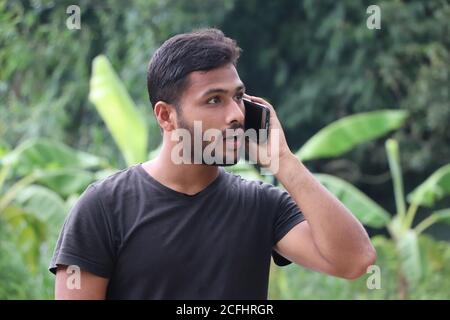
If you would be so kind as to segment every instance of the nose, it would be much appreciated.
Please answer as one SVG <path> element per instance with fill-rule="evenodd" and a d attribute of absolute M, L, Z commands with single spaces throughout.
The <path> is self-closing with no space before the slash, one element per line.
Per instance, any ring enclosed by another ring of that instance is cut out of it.
<path fill-rule="evenodd" d="M 226 121 L 228 125 L 233 123 L 234 122 L 238 122 L 238 123 L 243 125 L 244 123 L 244 119 L 245 115 L 244 114 L 245 110 L 244 107 L 243 102 L 239 102 L 232 100 L 232 102 L 227 105 L 226 117 Z"/>

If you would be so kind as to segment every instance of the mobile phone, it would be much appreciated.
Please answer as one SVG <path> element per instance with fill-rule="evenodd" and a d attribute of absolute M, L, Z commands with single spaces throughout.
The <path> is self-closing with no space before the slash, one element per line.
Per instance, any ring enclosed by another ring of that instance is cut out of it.
<path fill-rule="evenodd" d="M 270 120 L 270 109 L 263 105 L 249 100 L 245 98 L 243 98 L 245 109 L 245 132 L 249 129 L 254 129 L 256 132 L 256 143 L 263 143 L 267 140 L 269 132 Z M 249 135 L 250 139 L 253 135 Z M 261 133 L 260 130 L 264 130 Z"/>

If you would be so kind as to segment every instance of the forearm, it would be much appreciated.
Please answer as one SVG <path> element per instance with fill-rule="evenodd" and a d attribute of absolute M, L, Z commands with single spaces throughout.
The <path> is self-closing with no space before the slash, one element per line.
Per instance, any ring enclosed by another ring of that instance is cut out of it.
<path fill-rule="evenodd" d="M 375 252 L 371 244 L 366 232 L 360 223 L 344 205 L 332 194 L 324 187 L 320 183 L 298 159 L 290 153 L 281 159 L 278 173 L 276 173 L 276 177 L 283 185 L 297 204 L 303 213 L 310 226 L 315 244 L 323 257 L 330 263 L 339 269 L 349 269 L 349 263 L 357 262 L 357 265 L 362 265 L 371 264 L 375 256 Z"/>

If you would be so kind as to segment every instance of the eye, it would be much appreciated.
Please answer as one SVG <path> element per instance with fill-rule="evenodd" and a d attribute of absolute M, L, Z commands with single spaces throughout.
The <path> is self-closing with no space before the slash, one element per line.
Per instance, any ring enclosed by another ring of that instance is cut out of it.
<path fill-rule="evenodd" d="M 236 99 L 239 101 L 241 101 L 243 98 L 243 93 L 240 93 L 236 95 Z"/>
<path fill-rule="evenodd" d="M 214 96 L 216 97 L 212 97 L 209 101 L 208 99 L 207 104 L 218 104 L 216 103 L 220 102 L 220 98 L 218 96 Z"/>

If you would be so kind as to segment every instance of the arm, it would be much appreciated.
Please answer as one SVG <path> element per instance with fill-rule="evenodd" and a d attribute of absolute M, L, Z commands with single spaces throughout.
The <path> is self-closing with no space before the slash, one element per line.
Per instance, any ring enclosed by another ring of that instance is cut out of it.
<path fill-rule="evenodd" d="M 74 276 L 70 273 L 67 273 L 67 266 L 59 265 L 57 270 L 55 284 L 55 299 L 60 300 L 102 300 L 106 298 L 106 292 L 108 283 L 108 279 L 100 277 L 88 272 L 81 270 L 80 277 L 80 288 L 68 288 L 70 287 L 66 284 L 72 280 L 68 278 Z"/>
<path fill-rule="evenodd" d="M 274 247 L 277 252 L 294 262 L 312 269 L 348 279 L 353 279 L 359 277 L 366 272 L 368 266 L 374 263 L 376 259 L 376 253 L 364 228 L 348 209 L 317 180 L 289 149 L 280 123 L 273 107 L 266 101 L 260 98 L 246 95 L 246 97 L 256 102 L 266 105 L 271 111 L 270 127 L 278 133 L 276 135 L 272 130 L 267 144 L 258 146 L 250 145 L 250 154 L 254 156 L 259 153 L 270 155 L 269 160 L 261 164 L 260 157 L 256 158 L 261 165 L 269 169 L 283 185 L 304 214 L 306 220 L 290 230 Z"/>
<path fill-rule="evenodd" d="M 301 223 L 289 231 L 276 245 L 275 250 L 298 264 L 333 275 L 349 279 L 358 278 L 366 272 L 368 266 L 374 263 L 376 259 L 376 253 L 364 228 L 345 206 L 320 184 L 301 162 L 294 155 L 290 154 L 280 160 L 280 169 L 276 175 L 277 179 L 281 182 L 302 211 L 307 221 Z"/>
<path fill-rule="evenodd" d="M 111 276 L 114 265 L 115 246 L 113 239 L 113 231 L 112 222 L 103 205 L 100 196 L 101 192 L 95 185 L 91 184 L 86 189 L 72 208 L 65 221 L 59 236 L 49 268 L 56 275 L 55 284 L 55 299 L 105 299 L 107 290 L 108 280 Z"/>

